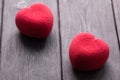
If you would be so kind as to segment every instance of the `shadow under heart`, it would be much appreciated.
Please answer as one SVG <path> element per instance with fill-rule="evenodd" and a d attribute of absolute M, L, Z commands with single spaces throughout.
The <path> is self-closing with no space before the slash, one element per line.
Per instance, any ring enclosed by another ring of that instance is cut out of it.
<path fill-rule="evenodd" d="M 108 76 L 110 76 L 109 71 L 110 73 L 109 65 L 107 62 L 101 69 L 94 71 L 78 71 L 73 69 L 73 73 L 76 78 L 76 80 L 108 80 L 107 77 Z"/>
<path fill-rule="evenodd" d="M 21 41 L 23 45 L 29 49 L 34 51 L 38 51 L 44 49 L 47 44 L 47 40 L 48 42 L 47 38 L 45 39 L 41 39 L 33 38 L 26 36 L 21 33 L 19 35 Z"/>

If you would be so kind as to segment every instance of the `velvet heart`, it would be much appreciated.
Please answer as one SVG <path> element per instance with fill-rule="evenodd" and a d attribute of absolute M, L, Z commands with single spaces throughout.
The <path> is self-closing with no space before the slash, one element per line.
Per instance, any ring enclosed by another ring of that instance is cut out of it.
<path fill-rule="evenodd" d="M 100 68 L 104 65 L 108 58 L 109 54 L 109 45 L 108 47 L 107 43 L 100 39 L 95 38 L 92 34 L 85 32 L 82 33 L 76 36 L 73 40 L 70 45 L 69 52 L 70 60 L 73 67 L 74 68 L 80 71 L 87 71 L 96 70 Z"/>
<path fill-rule="evenodd" d="M 20 31 L 22 33 L 27 36 L 37 38 L 44 38 L 48 37 L 48 36 L 50 33 L 52 29 L 53 25 L 53 15 L 50 9 L 45 5 L 40 3 L 37 3 L 32 5 L 28 8 L 24 8 L 19 11 L 16 15 L 16 19 L 15 19 L 17 27 Z"/>

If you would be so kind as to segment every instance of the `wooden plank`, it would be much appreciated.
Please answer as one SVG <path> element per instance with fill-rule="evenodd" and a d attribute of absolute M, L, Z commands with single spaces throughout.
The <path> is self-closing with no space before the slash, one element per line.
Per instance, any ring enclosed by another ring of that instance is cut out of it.
<path fill-rule="evenodd" d="M 3 25 L 1 24 L 2 23 L 1 20 L 3 20 L 1 19 L 2 17 L 1 17 L 2 16 L 2 0 L 0 0 L 0 31 L 1 31 L 1 26 Z M 0 32 L 0 42 L 1 42 L 1 32 Z M 0 46 L 1 46 L 1 45 Z M 1 48 L 1 47 L 0 47 Z"/>
<path fill-rule="evenodd" d="M 114 16 L 116 24 L 116 28 L 118 32 L 118 36 L 120 41 L 120 4 L 119 6 L 120 0 L 112 0 L 113 2 L 113 7 L 112 5 L 114 12 Z"/>
<path fill-rule="evenodd" d="M 54 27 L 52 32 L 50 36 L 45 40 L 39 40 L 26 37 L 20 34 L 16 27 L 15 22 L 15 15 L 18 10 L 17 5 L 19 2 L 19 0 L 4 0 L 5 2 L 4 12 L 3 31 L 2 37 L 2 41 L 1 64 L 1 74 L 2 74 L 0 79 L 3 80 L 61 80 L 61 76 L 60 74 L 61 70 L 60 65 L 60 56 L 59 45 L 58 26 L 57 6 L 57 1 L 55 0 L 52 1 L 48 0 L 28 0 L 26 1 L 28 5 L 29 5 L 36 2 L 41 2 L 48 5 L 51 9 L 54 15 Z"/>
<path fill-rule="evenodd" d="M 63 80 L 120 80 L 120 68 L 119 70 L 120 64 L 120 59 L 118 43 L 115 28 L 113 14 L 111 4 L 106 0 L 68 0 L 59 0 L 60 16 L 61 39 L 62 47 L 62 62 L 63 76 Z M 70 43 L 74 36 L 81 32 L 85 32 L 83 31 L 87 31 L 92 33 L 96 35 L 95 36 L 104 40 L 109 44 L 110 48 L 110 54 L 109 59 L 103 68 L 98 71 L 92 72 L 82 72 L 74 71 L 71 66 L 69 58 L 69 47 Z"/>
<path fill-rule="evenodd" d="M 3 16 L 2 10 L 3 12 L 3 6 L 5 6 L 1 3 L 4 1 L 0 0 L 0 66 L 1 64 L 1 40 L 2 28 L 2 22 L 3 24 L 2 19 L 3 21 L 2 14 Z M 0 72 L 0 77 L 1 75 L 1 71 Z M 1 67 L 0 69 L 1 70 Z"/>

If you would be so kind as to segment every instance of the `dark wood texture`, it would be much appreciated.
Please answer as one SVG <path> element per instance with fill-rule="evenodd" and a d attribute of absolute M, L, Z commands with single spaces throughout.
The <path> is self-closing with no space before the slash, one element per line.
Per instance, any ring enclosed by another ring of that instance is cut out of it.
<path fill-rule="evenodd" d="M 0 0 L 0 25 L 1 25 L 1 21 L 2 9 L 2 0 Z M 0 26 L 0 27 L 1 27 L 2 26 Z"/>
<path fill-rule="evenodd" d="M 111 2 L 107 0 L 59 0 L 60 14 L 60 25 L 61 30 L 62 50 L 62 62 L 63 76 L 63 80 L 120 80 L 120 68 L 119 70 L 120 64 L 120 59 L 118 43 L 116 33 L 112 8 Z M 91 72 L 79 72 L 72 69 L 69 59 L 69 47 L 70 43 L 75 35 L 81 32 L 85 32 L 83 31 L 87 31 L 92 33 L 96 35 L 95 36 L 104 40 L 109 44 L 110 48 L 110 54 L 109 59 L 103 68 L 97 71 Z M 118 2 L 117 2 L 118 4 L 120 3 Z"/>
<path fill-rule="evenodd" d="M 118 32 L 118 36 L 120 41 L 120 0 L 112 0 L 113 2 L 113 7 L 115 20 L 116 24 L 116 28 Z"/>
<path fill-rule="evenodd" d="M 0 66 L 1 64 L 1 40 L 2 28 L 2 18 L 3 20 L 2 15 L 3 15 L 2 10 L 3 12 L 3 7 L 2 0 L 0 0 Z M 0 72 L 0 78 L 1 76 L 1 71 Z M 1 67 L 0 69 L 1 70 Z"/>
<path fill-rule="evenodd" d="M 1 23 L 2 17 L 1 18 L 2 14 L 2 0 L 0 0 L 0 43 L 1 41 L 1 30 L 2 32 L 1 28 L 2 24 L 1 25 L 2 21 Z M 0 48 L 1 48 L 1 47 L 0 46 Z"/>
<path fill-rule="evenodd" d="M 1 25 L 1 18 L 2 6 L 2 0 L 0 0 L 0 23 Z M 0 26 L 0 27 L 1 27 L 2 26 Z"/>
<path fill-rule="evenodd" d="M 19 33 L 18 29 L 16 28 L 15 21 L 15 15 L 18 10 L 17 5 L 18 4 L 20 0 L 4 0 L 5 3 L 4 8 L 4 15 L 2 37 L 1 57 L 1 75 L 0 80 L 61 80 L 61 76 L 60 74 L 61 70 L 60 65 L 60 54 L 59 43 L 58 26 L 57 7 L 57 1 L 55 0 L 49 1 L 51 0 L 26 0 L 26 1 L 28 4 L 29 5 L 36 2 L 41 2 L 47 4 L 51 9 L 54 15 L 54 26 L 53 30 L 51 34 L 47 39 L 41 40 L 29 38 Z"/>

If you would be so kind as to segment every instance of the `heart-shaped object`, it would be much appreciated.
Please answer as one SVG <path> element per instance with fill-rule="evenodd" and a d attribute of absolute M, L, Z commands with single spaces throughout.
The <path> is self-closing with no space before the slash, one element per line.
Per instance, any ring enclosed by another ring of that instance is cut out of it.
<path fill-rule="evenodd" d="M 53 25 L 53 15 L 50 9 L 45 5 L 41 3 L 37 3 L 32 5 L 28 8 L 24 8 L 19 11 L 16 15 L 16 19 L 15 19 L 17 27 L 20 31 L 22 33 L 27 36 L 37 38 L 44 38 L 48 37 L 48 36 L 50 33 L 52 29 Z"/>
<path fill-rule="evenodd" d="M 75 68 L 76 70 L 83 71 L 89 71 L 96 70 L 100 68 L 104 65 L 107 60 L 109 56 L 109 47 L 103 40 L 95 38 L 92 34 L 85 32 L 82 33 L 76 36 L 73 40 L 70 45 L 69 51 L 69 55 L 71 63 L 74 69 Z"/>

